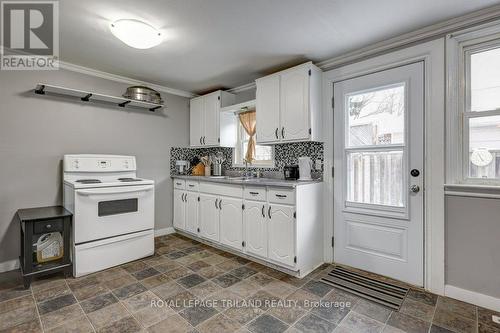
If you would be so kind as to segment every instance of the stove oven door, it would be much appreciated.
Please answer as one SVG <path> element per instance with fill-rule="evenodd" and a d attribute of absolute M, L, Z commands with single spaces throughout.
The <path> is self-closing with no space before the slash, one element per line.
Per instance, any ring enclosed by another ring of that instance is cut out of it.
<path fill-rule="evenodd" d="M 143 185 L 141 186 L 128 186 L 99 188 L 81 189 L 75 191 L 74 224 L 74 235 L 75 243 L 77 244 L 145 230 L 153 229 L 154 225 L 154 185 Z"/>

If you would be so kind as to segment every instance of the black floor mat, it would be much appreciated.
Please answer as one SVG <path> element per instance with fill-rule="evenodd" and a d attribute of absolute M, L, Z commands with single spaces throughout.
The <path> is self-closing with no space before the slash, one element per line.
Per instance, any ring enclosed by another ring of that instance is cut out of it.
<path fill-rule="evenodd" d="M 381 280 L 366 276 L 354 271 L 338 266 L 336 266 L 328 275 L 321 279 L 321 281 L 328 284 L 384 306 L 397 311 L 403 302 L 409 289 L 404 287 L 400 286 Z"/>

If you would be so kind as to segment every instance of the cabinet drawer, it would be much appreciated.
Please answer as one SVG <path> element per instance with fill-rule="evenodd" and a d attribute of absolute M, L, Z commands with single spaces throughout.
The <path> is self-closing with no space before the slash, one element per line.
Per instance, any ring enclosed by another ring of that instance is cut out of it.
<path fill-rule="evenodd" d="M 176 189 L 180 189 L 182 190 L 186 188 L 186 181 L 182 179 L 175 179 L 173 180 L 174 182 L 174 188 Z"/>
<path fill-rule="evenodd" d="M 57 219 L 55 220 L 51 220 L 35 222 L 34 225 L 34 233 L 37 234 L 51 232 L 55 232 L 57 231 L 62 232 L 63 230 L 63 220 L 61 219 Z"/>
<path fill-rule="evenodd" d="M 245 187 L 244 190 L 244 199 L 249 200 L 266 201 L 266 188 L 264 187 Z"/>
<path fill-rule="evenodd" d="M 243 190 L 242 186 L 238 185 L 217 184 L 205 182 L 200 182 L 199 188 L 200 192 L 202 192 L 216 195 L 236 197 L 242 198 L 243 194 Z"/>
<path fill-rule="evenodd" d="M 186 190 L 191 191 L 198 191 L 199 187 L 199 182 L 197 181 L 190 180 L 186 180 Z"/>
<path fill-rule="evenodd" d="M 268 192 L 268 201 L 272 203 L 295 205 L 295 190 L 293 189 L 271 188 L 270 188 Z"/>

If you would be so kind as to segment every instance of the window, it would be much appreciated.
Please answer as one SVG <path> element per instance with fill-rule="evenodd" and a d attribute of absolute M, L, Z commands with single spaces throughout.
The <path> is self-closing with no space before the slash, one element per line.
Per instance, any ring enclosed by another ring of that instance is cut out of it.
<path fill-rule="evenodd" d="M 347 200 L 356 203 L 404 207 L 403 189 L 404 183 L 403 174 L 404 164 L 405 138 L 405 83 L 398 83 L 393 85 L 380 87 L 369 91 L 358 92 L 346 95 L 347 125 L 348 130 L 346 134 L 347 178 Z"/>
<path fill-rule="evenodd" d="M 244 159 L 247 152 L 249 137 L 242 125 L 238 121 L 237 138 L 237 142 L 236 146 L 234 150 L 234 166 L 244 166 L 245 164 Z M 255 152 L 255 159 L 251 165 L 251 166 L 256 167 L 274 167 L 273 153 L 274 155 L 273 146 L 268 146 L 256 145 Z"/>
<path fill-rule="evenodd" d="M 464 52 L 465 104 L 463 108 L 463 136 L 464 178 L 473 181 L 500 181 L 500 45 L 499 40 L 496 45 L 491 43 L 474 45 L 468 48 L 464 48 Z"/>

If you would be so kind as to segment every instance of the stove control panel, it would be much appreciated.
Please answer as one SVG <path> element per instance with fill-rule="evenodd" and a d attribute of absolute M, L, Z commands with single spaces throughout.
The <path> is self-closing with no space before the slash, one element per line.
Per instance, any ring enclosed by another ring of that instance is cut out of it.
<path fill-rule="evenodd" d="M 64 155 L 64 172 L 109 172 L 132 171 L 136 171 L 136 164 L 134 156 L 104 155 Z"/>

